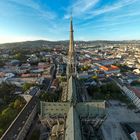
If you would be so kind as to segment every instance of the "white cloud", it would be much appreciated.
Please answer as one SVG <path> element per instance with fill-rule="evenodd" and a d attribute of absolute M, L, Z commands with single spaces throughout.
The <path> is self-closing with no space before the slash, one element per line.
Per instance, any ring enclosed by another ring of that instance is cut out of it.
<path fill-rule="evenodd" d="M 140 11 L 136 12 L 138 11 L 132 11 L 134 12 L 130 12 L 128 13 L 115 16 L 115 18 L 119 18 L 128 17 L 139 16 L 140 15 Z"/>
<path fill-rule="evenodd" d="M 38 4 L 31 0 L 9 0 L 9 2 L 12 2 L 22 5 L 35 9 L 39 9 L 40 7 Z"/>
<path fill-rule="evenodd" d="M 65 18 L 69 18 L 70 16 L 70 11 L 72 11 L 73 16 L 79 16 L 86 13 L 94 7 L 99 1 L 100 0 L 77 0 L 75 3 L 75 0 L 74 1 L 72 5 L 68 7 L 67 14 L 63 17 Z"/>
<path fill-rule="evenodd" d="M 96 11 L 90 11 L 89 15 L 90 14 L 91 15 L 87 18 L 93 18 L 91 17 L 95 16 L 109 12 L 111 12 L 117 10 L 121 8 L 129 5 L 134 3 L 135 2 L 139 0 L 122 0 L 112 5 L 103 7 L 103 8 L 95 10 Z"/>
<path fill-rule="evenodd" d="M 85 22 L 81 23 L 83 24 L 79 23 L 77 24 L 79 25 L 81 29 L 86 28 L 92 28 L 94 26 L 96 29 L 96 26 L 104 26 L 111 25 L 111 26 L 115 25 L 120 24 L 120 25 L 124 23 L 121 22 L 125 20 L 120 20 L 120 18 L 127 17 L 131 17 L 140 15 L 140 12 L 135 10 L 136 9 L 131 9 L 123 11 L 123 13 L 119 14 L 121 12 L 116 10 L 118 10 L 126 6 L 130 5 L 139 1 L 140 0 L 118 0 L 120 1 L 113 3 L 115 4 L 109 5 L 105 5 L 101 8 L 97 9 L 94 10 L 94 8 L 89 10 L 86 15 L 83 15 L 83 20 L 85 20 Z M 99 15 L 106 13 L 110 13 L 103 16 L 102 17 L 95 20 L 94 19 L 94 18 Z M 94 20 L 89 20 L 88 21 L 87 23 L 86 21 L 87 19 L 93 19 Z M 133 20 L 129 22 L 131 22 L 131 23 L 135 21 Z M 126 18 L 126 22 L 128 21 Z M 114 10 L 114 14 L 113 12 Z M 117 13 L 115 12 L 117 11 Z"/>
<path fill-rule="evenodd" d="M 44 9 L 40 4 L 32 0 L 9 0 L 9 2 L 15 3 L 23 6 L 28 7 L 36 11 L 40 17 L 42 17 L 48 19 L 54 19 L 56 16 L 56 14 L 52 11 L 47 10 L 49 9 Z"/>
<path fill-rule="evenodd" d="M 85 20 L 88 19 L 90 19 L 94 17 L 102 14 L 111 12 L 117 10 L 121 9 L 123 7 L 133 4 L 135 2 L 140 1 L 138 0 L 120 0 L 111 5 L 106 5 L 99 9 L 96 9 L 95 6 L 101 1 L 99 0 L 77 0 L 77 2 L 72 4 L 68 9 L 68 10 L 67 13 L 68 13 L 69 12 L 70 13 L 70 9 L 71 10 L 72 10 L 74 16 L 78 17 L 82 17 L 83 19 L 83 16 Z M 70 14 L 68 14 L 66 14 L 64 17 L 64 18 L 68 18 Z"/>

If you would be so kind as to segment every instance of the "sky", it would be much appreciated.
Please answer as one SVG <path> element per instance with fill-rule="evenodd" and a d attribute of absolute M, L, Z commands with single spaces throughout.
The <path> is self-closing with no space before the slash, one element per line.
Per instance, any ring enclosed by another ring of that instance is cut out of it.
<path fill-rule="evenodd" d="M 140 39 L 140 0 L 0 0 L 0 43 L 12 42 L 16 42 L 30 40 L 53 40 L 51 41 L 60 40 L 69 40 L 69 26 L 71 12 L 73 17 L 74 35 L 75 40 L 135 40 Z"/>

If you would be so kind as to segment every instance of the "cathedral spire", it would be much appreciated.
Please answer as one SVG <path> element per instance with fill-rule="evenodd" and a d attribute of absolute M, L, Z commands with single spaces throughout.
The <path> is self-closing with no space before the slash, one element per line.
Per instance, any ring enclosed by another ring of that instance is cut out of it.
<path fill-rule="evenodd" d="M 73 32 L 73 26 L 72 17 L 71 15 L 70 22 L 70 37 L 69 50 L 69 56 L 70 54 L 71 58 L 74 53 L 74 43 L 73 34 L 74 30 Z"/>
<path fill-rule="evenodd" d="M 75 53 L 74 44 L 74 38 L 73 34 L 74 30 L 73 32 L 73 26 L 72 17 L 71 15 L 70 22 L 70 36 L 69 47 L 68 54 L 67 69 L 67 74 L 68 78 L 73 75 L 75 75 L 76 71 Z"/>

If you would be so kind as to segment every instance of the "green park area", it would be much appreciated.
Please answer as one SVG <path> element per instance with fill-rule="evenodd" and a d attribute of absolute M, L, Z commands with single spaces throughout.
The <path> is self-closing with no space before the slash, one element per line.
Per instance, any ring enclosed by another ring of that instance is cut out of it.
<path fill-rule="evenodd" d="M 59 91 L 53 92 L 41 92 L 43 93 L 39 95 L 41 96 L 39 97 L 41 101 L 50 102 L 58 102 L 60 99 L 62 91 L 60 89 Z"/>
<path fill-rule="evenodd" d="M 133 86 L 140 87 L 140 81 L 133 81 L 131 84 L 131 86 Z"/>
<path fill-rule="evenodd" d="M 26 103 L 24 99 L 23 98 L 18 96 L 18 95 L 13 94 L 15 90 L 16 87 L 12 85 L 9 85 L 4 83 L 0 85 L 0 138 L 4 132 L 8 127 L 17 115 L 21 110 L 25 104 Z"/>
<path fill-rule="evenodd" d="M 117 100 L 122 102 L 126 104 L 127 104 L 128 108 L 135 108 L 134 104 L 128 99 L 129 98 L 125 96 L 120 89 L 114 82 L 112 82 L 99 86 L 91 86 L 88 88 L 88 92 L 91 97 L 95 100 Z"/>

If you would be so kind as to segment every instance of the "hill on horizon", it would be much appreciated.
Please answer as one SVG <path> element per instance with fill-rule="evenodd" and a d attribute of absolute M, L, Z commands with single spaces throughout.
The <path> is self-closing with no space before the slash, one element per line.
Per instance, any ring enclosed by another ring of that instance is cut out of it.
<path fill-rule="evenodd" d="M 67 40 L 54 41 L 42 40 L 37 40 L 33 41 L 26 41 L 22 42 L 6 43 L 0 44 L 0 48 L 11 48 L 15 47 L 13 48 L 18 47 L 44 47 L 42 46 L 50 47 L 63 46 L 67 46 L 69 45 L 69 41 Z M 75 41 L 75 44 L 93 45 L 98 45 L 105 44 L 103 45 L 112 44 L 123 44 L 136 43 L 140 44 L 140 40 L 129 40 L 115 41 L 103 40 L 83 41 L 77 41 L 79 40 Z"/>

